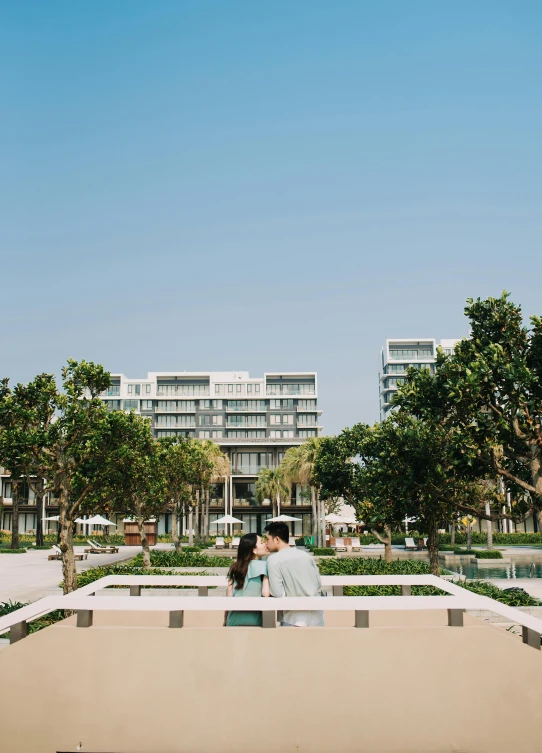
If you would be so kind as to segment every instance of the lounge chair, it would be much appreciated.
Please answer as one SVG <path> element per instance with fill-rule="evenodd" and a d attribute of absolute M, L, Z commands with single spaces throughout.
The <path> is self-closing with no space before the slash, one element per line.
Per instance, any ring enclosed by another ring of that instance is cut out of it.
<path fill-rule="evenodd" d="M 223 537 L 218 537 L 216 538 L 215 547 L 217 549 L 224 549 L 225 547 L 225 542 Z"/>
<path fill-rule="evenodd" d="M 295 547 L 296 545 L 296 541 L 294 536 L 290 536 L 289 539 L 289 546 L 291 547 Z"/>
<path fill-rule="evenodd" d="M 52 547 L 54 554 L 48 556 L 48 560 L 62 560 L 62 552 L 60 548 L 54 545 Z M 88 558 L 88 554 L 84 553 L 74 553 L 74 560 L 85 560 Z"/>
<path fill-rule="evenodd" d="M 407 537 L 409 538 L 405 538 L 405 550 L 417 550 L 418 548 L 412 537 Z"/>
<path fill-rule="evenodd" d="M 88 553 L 109 554 L 118 553 L 119 550 L 118 547 L 110 546 L 102 546 L 91 540 L 87 540 L 87 543 L 91 546 L 83 551 L 88 554 Z"/>
<path fill-rule="evenodd" d="M 231 546 L 232 549 L 238 549 L 240 541 L 240 537 L 236 537 L 232 539 Z"/>
<path fill-rule="evenodd" d="M 352 551 L 361 551 L 362 549 L 359 538 L 355 537 L 352 537 L 352 542 L 351 547 L 352 545 Z"/>
<path fill-rule="evenodd" d="M 346 551 L 346 547 L 344 543 L 344 539 L 342 538 L 336 538 L 335 541 L 335 545 L 334 547 L 336 551 Z"/>

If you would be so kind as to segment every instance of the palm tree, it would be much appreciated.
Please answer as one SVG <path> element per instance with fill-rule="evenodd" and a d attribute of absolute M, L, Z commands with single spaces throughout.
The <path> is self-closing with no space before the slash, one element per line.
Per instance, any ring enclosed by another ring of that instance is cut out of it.
<path fill-rule="evenodd" d="M 325 513 L 324 506 L 319 494 L 319 486 L 315 477 L 315 466 L 322 438 L 311 437 L 301 445 L 291 448 L 286 452 L 282 462 L 283 472 L 286 478 L 293 482 L 297 482 L 305 486 L 309 486 L 311 491 L 312 516 L 313 520 L 313 535 L 317 536 L 318 544 L 323 546 L 325 539 Z"/>
<path fill-rule="evenodd" d="M 262 468 L 258 474 L 256 482 L 256 493 L 257 499 L 261 502 L 265 499 L 271 499 L 273 506 L 273 517 L 276 517 L 280 508 L 280 500 L 289 497 L 291 487 L 285 478 L 281 465 L 275 469 L 266 468 Z"/>
<path fill-rule="evenodd" d="M 203 443 L 210 459 L 212 463 L 212 468 L 210 480 L 205 490 L 204 536 L 205 541 L 209 536 L 209 516 L 210 494 L 210 485 L 220 483 L 223 479 L 225 487 L 231 474 L 231 463 L 227 456 L 221 451 L 219 446 L 214 442 L 206 439 Z"/>

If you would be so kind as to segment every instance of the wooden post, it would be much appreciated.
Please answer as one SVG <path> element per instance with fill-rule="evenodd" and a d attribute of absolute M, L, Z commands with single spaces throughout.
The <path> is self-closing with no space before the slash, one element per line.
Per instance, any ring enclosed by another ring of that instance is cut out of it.
<path fill-rule="evenodd" d="M 365 610 L 355 610 L 355 628 L 369 628 L 369 611 Z"/>
<path fill-rule="evenodd" d="M 208 595 L 208 586 L 198 586 L 198 596 L 207 597 Z"/>
<path fill-rule="evenodd" d="M 182 628 L 184 623 L 184 611 L 169 611 L 169 628 Z"/>
<path fill-rule="evenodd" d="M 28 636 L 28 625 L 26 621 L 24 621 L 11 626 L 9 634 L 10 645 Z"/>
<path fill-rule="evenodd" d="M 410 585 L 401 585 L 401 595 L 404 596 L 409 596 L 412 594 L 411 587 Z"/>
<path fill-rule="evenodd" d="M 276 628 L 277 615 L 275 611 L 263 611 L 262 614 L 262 628 Z"/>
<path fill-rule="evenodd" d="M 81 610 L 77 612 L 77 627 L 88 628 L 92 626 L 93 622 L 93 612 L 89 610 Z"/>
<path fill-rule="evenodd" d="M 448 626 L 458 626 L 463 627 L 463 618 L 464 610 L 460 609 L 448 609 Z"/>
<path fill-rule="evenodd" d="M 535 631 L 522 625 L 522 637 L 523 643 L 528 645 L 538 650 L 542 649 L 541 648 L 541 638 L 539 634 Z"/>
<path fill-rule="evenodd" d="M 344 594 L 344 587 L 341 585 L 336 585 L 332 586 L 332 595 L 335 596 L 343 596 Z"/>
<path fill-rule="evenodd" d="M 130 596 L 141 596 L 141 586 L 139 585 L 131 585 L 130 588 Z"/>

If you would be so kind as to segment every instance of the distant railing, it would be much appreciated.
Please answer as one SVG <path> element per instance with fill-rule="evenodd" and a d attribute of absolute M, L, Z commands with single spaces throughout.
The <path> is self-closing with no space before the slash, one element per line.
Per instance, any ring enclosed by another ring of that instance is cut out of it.
<path fill-rule="evenodd" d="M 126 576 L 112 575 L 107 576 L 64 596 L 49 596 L 0 618 L 0 635 L 9 630 L 11 644 L 27 636 L 29 622 L 55 610 L 68 610 L 77 612 L 77 627 L 91 627 L 94 611 L 127 612 L 169 612 L 169 628 L 183 628 L 184 612 L 262 611 L 263 627 L 274 628 L 277 623 L 277 612 L 292 610 L 330 612 L 334 611 L 355 612 L 355 628 L 368 628 L 370 624 L 370 613 L 376 611 L 404 611 L 447 610 L 448 626 L 459 627 L 463 625 L 463 613 L 467 610 L 487 610 L 521 625 L 523 642 L 539 650 L 542 631 L 542 620 L 484 596 L 479 595 L 432 575 L 352 576 L 322 576 L 322 586 L 335 598 L 307 597 L 259 598 L 250 597 L 240 598 L 221 596 L 206 597 L 210 587 L 224 587 L 228 579 L 224 576 L 146 576 Z M 378 586 L 382 585 L 400 585 L 402 596 L 363 596 L 343 597 L 344 586 Z M 198 588 L 198 597 L 184 596 L 143 598 L 140 589 L 145 586 L 185 586 Z M 411 596 L 412 586 L 433 586 L 445 592 L 447 596 Z M 131 599 L 113 594 L 97 599 L 96 594 L 111 586 L 129 586 Z"/>

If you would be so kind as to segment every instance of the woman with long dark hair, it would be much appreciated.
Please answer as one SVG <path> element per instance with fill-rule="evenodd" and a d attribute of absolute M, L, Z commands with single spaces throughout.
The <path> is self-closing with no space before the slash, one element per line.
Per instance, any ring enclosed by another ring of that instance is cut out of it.
<path fill-rule="evenodd" d="M 237 559 L 230 568 L 228 575 L 228 582 L 227 595 L 237 597 L 270 597 L 269 582 L 267 575 L 267 563 L 261 559 L 269 554 L 266 546 L 259 535 L 251 533 L 243 536 L 240 540 L 238 548 Z M 252 612 L 230 611 L 225 616 L 225 626 L 262 626 L 262 612 Z"/>

